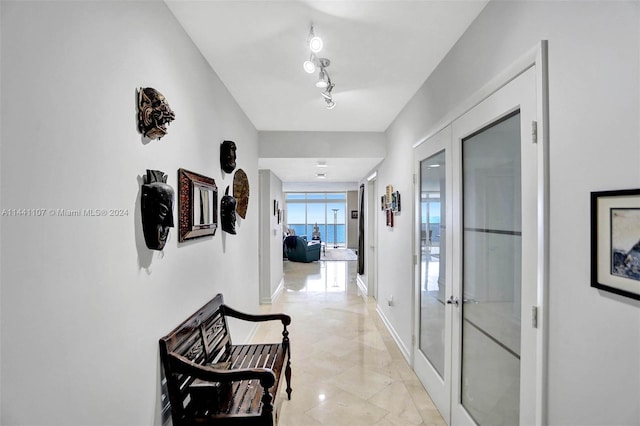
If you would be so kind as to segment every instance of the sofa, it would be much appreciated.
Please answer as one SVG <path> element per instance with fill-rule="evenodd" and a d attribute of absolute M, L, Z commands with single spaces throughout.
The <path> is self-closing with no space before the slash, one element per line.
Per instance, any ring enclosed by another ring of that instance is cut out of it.
<path fill-rule="evenodd" d="M 307 241 L 306 236 L 287 236 L 284 240 L 284 252 L 286 257 L 291 261 L 309 263 L 307 262 L 318 261 L 320 258 L 321 245 L 319 241 Z"/>

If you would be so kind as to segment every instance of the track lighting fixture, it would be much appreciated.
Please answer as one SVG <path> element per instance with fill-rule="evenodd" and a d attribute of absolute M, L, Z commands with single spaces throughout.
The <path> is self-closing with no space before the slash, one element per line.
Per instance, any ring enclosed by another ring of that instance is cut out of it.
<path fill-rule="evenodd" d="M 315 84 L 319 89 L 326 89 L 321 94 L 325 100 L 328 109 L 335 107 L 335 103 L 332 98 L 331 92 L 335 86 L 332 82 L 326 69 L 330 64 L 330 60 L 326 58 L 320 58 L 315 55 L 323 48 L 323 43 L 321 39 L 315 35 L 313 25 L 312 25 L 309 32 L 308 41 L 311 52 L 308 60 L 303 63 L 303 68 L 307 73 L 312 74 L 319 68 L 318 79 Z"/>

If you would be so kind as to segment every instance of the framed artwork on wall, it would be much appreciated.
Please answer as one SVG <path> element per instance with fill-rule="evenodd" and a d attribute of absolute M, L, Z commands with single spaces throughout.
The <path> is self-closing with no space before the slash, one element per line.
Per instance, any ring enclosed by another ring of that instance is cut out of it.
<path fill-rule="evenodd" d="M 358 217 L 358 211 L 356 210 L 352 210 L 351 213 L 351 219 L 357 219 Z"/>
<path fill-rule="evenodd" d="M 211 235 L 215 235 L 218 223 L 217 196 L 218 191 L 214 179 L 203 175 L 186 170 L 182 168 L 178 170 L 179 196 L 178 200 L 179 208 L 179 229 L 178 238 L 180 243 L 186 240 Z"/>
<path fill-rule="evenodd" d="M 640 189 L 591 192 L 591 286 L 603 290 L 635 299 L 640 300 Z"/>

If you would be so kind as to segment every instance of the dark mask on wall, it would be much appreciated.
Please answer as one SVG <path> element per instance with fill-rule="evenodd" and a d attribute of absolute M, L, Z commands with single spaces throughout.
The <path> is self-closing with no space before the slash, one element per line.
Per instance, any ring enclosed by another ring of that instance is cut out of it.
<path fill-rule="evenodd" d="M 227 173 L 231 173 L 236 167 L 236 144 L 232 141 L 223 141 L 220 147 L 220 161 L 222 170 Z"/>
<path fill-rule="evenodd" d="M 229 187 L 227 186 L 225 193 L 221 200 L 221 218 L 222 230 L 230 234 L 236 234 L 235 226 L 236 224 L 236 199 L 232 196 L 229 195 Z"/>
<path fill-rule="evenodd" d="M 153 139 L 159 139 L 167 134 L 167 125 L 175 119 L 175 115 L 169 106 L 164 96 L 159 92 L 152 88 L 140 88 L 138 92 L 138 130 L 146 137 Z"/>
<path fill-rule="evenodd" d="M 142 186 L 141 199 L 141 203 L 142 223 L 145 242 L 148 248 L 154 250 L 162 250 L 166 243 L 170 228 L 174 227 L 173 216 L 173 203 L 174 191 L 172 187 L 166 183 L 167 177 L 162 171 L 154 170 L 148 170 Z"/>

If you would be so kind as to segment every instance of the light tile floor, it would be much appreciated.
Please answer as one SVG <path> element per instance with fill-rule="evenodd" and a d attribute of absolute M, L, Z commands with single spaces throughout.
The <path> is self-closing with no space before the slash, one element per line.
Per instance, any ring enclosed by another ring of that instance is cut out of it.
<path fill-rule="evenodd" d="M 363 297 L 356 286 L 357 261 L 322 261 L 309 264 L 284 261 L 285 289 L 273 305 L 263 307 L 263 312 L 285 312 L 292 316 L 292 323 L 290 327 L 293 397 L 289 402 L 283 392 L 276 403 L 281 404 L 279 426 L 334 425 L 446 425 L 427 393 L 403 357 L 392 338 L 375 311 L 375 300 Z M 261 323 L 254 337 L 253 342 L 280 341 L 282 326 L 278 323 Z"/>

